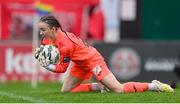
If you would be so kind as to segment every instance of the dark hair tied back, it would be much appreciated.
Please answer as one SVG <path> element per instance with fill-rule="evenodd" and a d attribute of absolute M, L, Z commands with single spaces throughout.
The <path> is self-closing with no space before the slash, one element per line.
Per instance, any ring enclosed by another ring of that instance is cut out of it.
<path fill-rule="evenodd" d="M 43 16 L 42 18 L 41 16 L 40 22 L 44 22 L 49 25 L 50 28 L 54 27 L 59 28 L 62 30 L 62 28 L 60 24 L 57 19 L 53 16 Z"/>

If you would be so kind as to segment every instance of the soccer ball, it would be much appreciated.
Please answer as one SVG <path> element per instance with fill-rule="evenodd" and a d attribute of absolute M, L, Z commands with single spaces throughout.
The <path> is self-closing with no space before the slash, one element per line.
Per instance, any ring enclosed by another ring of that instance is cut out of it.
<path fill-rule="evenodd" d="M 55 45 L 46 45 L 44 46 L 42 51 L 44 56 L 46 57 L 44 58 L 49 58 L 50 62 L 50 64 L 57 64 L 59 62 L 60 58 L 60 53 L 58 49 Z"/>

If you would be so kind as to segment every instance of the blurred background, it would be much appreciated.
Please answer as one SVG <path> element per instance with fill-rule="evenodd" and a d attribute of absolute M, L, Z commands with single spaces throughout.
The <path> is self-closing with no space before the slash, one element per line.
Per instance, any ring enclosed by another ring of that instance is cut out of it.
<path fill-rule="evenodd" d="M 53 15 L 58 19 L 65 30 L 71 32 L 87 41 L 99 50 L 104 57 L 111 71 L 114 73 L 118 80 L 122 82 L 127 81 L 150 81 L 154 79 L 167 82 L 172 81 L 179 83 L 180 81 L 179 77 L 180 73 L 179 67 L 180 45 L 180 0 L 0 0 L 0 78 L 0 83 L 21 81 L 30 82 L 34 85 L 38 82 L 50 81 L 51 82 L 63 81 L 63 74 L 57 74 L 49 72 L 40 67 L 33 59 L 33 49 L 37 46 L 39 37 L 38 36 L 37 24 L 41 16 L 46 15 Z"/>

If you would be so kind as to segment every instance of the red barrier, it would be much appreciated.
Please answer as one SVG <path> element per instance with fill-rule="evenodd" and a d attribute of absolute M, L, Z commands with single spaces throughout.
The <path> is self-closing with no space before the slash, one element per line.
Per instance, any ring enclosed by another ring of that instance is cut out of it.
<path fill-rule="evenodd" d="M 1 54 L 0 63 L 0 82 L 13 81 L 31 81 L 32 77 L 36 77 L 35 74 L 32 73 L 37 72 L 37 80 L 40 81 L 58 81 L 60 77 L 60 74 L 53 73 L 48 71 L 45 69 L 40 67 L 38 63 L 35 61 L 34 60 L 32 52 L 32 47 L 30 43 L 23 44 L 21 43 L 0 43 L 0 56 Z"/>

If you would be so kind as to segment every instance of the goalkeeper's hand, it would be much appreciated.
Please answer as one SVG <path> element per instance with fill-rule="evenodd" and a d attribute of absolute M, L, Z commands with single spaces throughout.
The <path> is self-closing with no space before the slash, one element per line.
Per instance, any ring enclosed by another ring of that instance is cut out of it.
<path fill-rule="evenodd" d="M 36 48 L 34 54 L 35 59 L 39 60 L 38 59 L 41 51 L 42 53 L 44 46 L 42 45 L 39 46 L 41 47 Z"/>
<path fill-rule="evenodd" d="M 49 57 L 45 57 L 45 52 L 43 51 L 41 52 L 40 52 L 38 60 L 41 66 L 45 68 L 50 71 L 54 71 L 55 69 L 55 65 L 51 64 L 50 65 L 50 61 Z"/>

